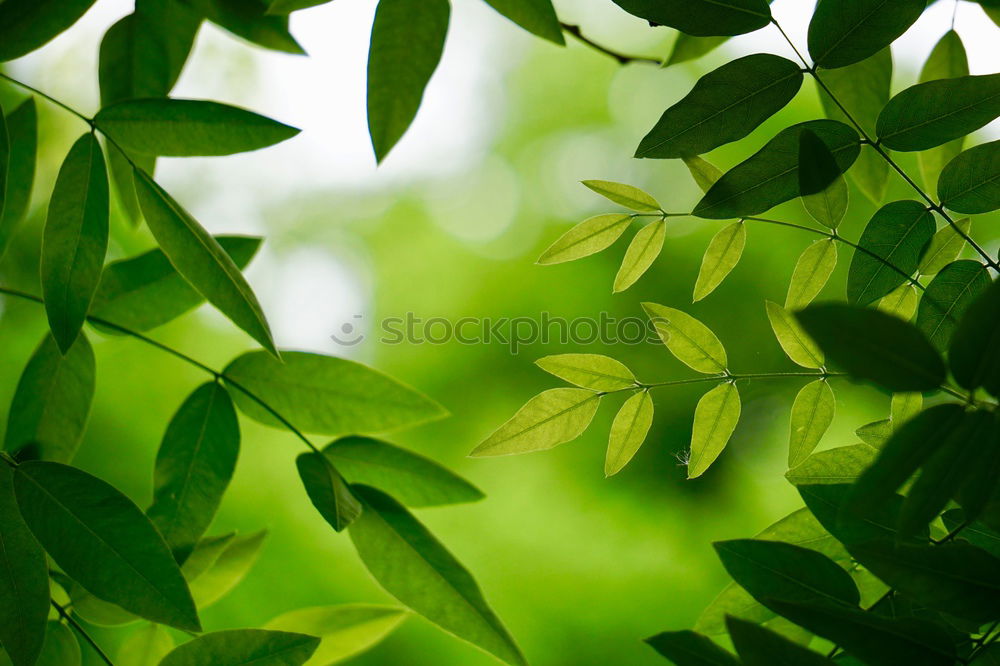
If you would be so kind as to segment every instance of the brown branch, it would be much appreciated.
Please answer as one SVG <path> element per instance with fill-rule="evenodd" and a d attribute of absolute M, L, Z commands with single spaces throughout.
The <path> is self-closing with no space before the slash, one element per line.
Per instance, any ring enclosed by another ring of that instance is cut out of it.
<path fill-rule="evenodd" d="M 582 34 L 580 26 L 564 23 L 560 23 L 561 28 L 567 33 L 572 36 L 585 45 L 595 50 L 600 53 L 612 58 L 622 65 L 629 64 L 635 62 L 657 65 L 658 66 L 662 64 L 661 60 L 656 58 L 644 56 L 634 56 L 621 53 L 597 43 Z"/>

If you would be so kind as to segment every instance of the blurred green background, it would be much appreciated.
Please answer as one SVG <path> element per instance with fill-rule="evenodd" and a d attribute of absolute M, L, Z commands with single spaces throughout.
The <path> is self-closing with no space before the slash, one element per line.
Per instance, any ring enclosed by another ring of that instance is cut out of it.
<path fill-rule="evenodd" d="M 552 666 L 662 663 L 639 639 L 659 631 L 688 627 L 727 580 L 709 545 L 715 540 L 751 535 L 798 506 L 796 494 L 784 480 L 789 405 L 804 380 L 742 382 L 743 420 L 726 452 L 704 477 L 689 482 L 674 455 L 687 447 L 692 411 L 704 385 L 656 390 L 656 422 L 633 463 L 611 480 L 602 478 L 604 447 L 615 405 L 605 404 L 585 436 L 549 452 L 511 458 L 468 459 L 467 452 L 530 397 L 559 383 L 531 364 L 544 354 L 586 351 L 616 356 L 649 382 L 692 376 L 659 345 L 529 345 L 513 356 L 504 344 L 379 344 L 378 323 L 383 317 L 540 317 L 641 316 L 641 300 L 683 308 L 717 331 L 737 373 L 794 370 L 769 332 L 763 301 L 781 301 L 796 257 L 815 238 L 799 231 L 751 225 L 744 260 L 707 300 L 691 305 L 691 292 L 703 250 L 720 223 L 672 219 L 663 254 L 643 279 L 626 293 L 612 297 L 611 284 L 627 240 L 592 258 L 556 267 L 536 267 L 533 259 L 563 231 L 590 214 L 617 210 L 577 183 L 587 177 L 643 185 L 671 211 L 688 211 L 699 195 L 682 163 L 631 160 L 633 147 L 666 107 L 684 95 L 697 78 L 736 53 L 781 49 L 769 31 L 739 39 L 699 62 L 662 70 L 641 64 L 624 68 L 576 43 L 563 50 L 527 37 L 476 0 L 457 0 L 448 48 L 415 126 L 383 167 L 376 171 L 364 136 L 364 46 L 374 2 L 340 0 L 298 16 L 291 28 L 314 58 L 307 60 L 256 50 L 206 26 L 176 94 L 242 104 L 304 128 L 299 138 L 272 150 L 224 159 L 164 160 L 158 177 L 212 232 L 263 233 L 265 249 L 247 272 L 275 327 L 280 345 L 354 357 L 416 386 L 452 411 L 446 420 L 386 436 L 467 476 L 489 495 L 478 504 L 420 511 L 418 516 L 470 569 L 532 663 Z M 238 471 L 212 531 L 270 529 L 270 538 L 256 567 L 237 590 L 204 613 L 206 629 L 255 626 L 291 608 L 357 601 L 390 601 L 364 571 L 346 536 L 334 534 L 309 504 L 292 463 L 301 446 L 289 435 L 245 420 Z M 76 463 L 125 491 L 143 507 L 150 499 L 154 456 L 168 418 L 204 375 L 134 340 L 104 337 L 91 330 L 98 359 L 98 389 L 89 429 Z M 13 63 L 8 72 L 88 111 L 96 109 L 96 51 L 102 31 L 129 6 L 108 1 L 42 52 Z M 37 257 L 42 220 L 57 166 L 82 126 L 51 106 L 41 103 L 43 148 L 32 213 L 0 267 L 3 283 L 37 292 Z M 351 663 L 464 666 L 495 663 L 491 658 L 414 618 L 386 642 Z M 649 29 L 603 0 L 557 2 L 562 18 L 625 52 L 663 56 L 675 35 Z M 219 368 L 251 343 L 213 312 L 204 308 L 154 332 L 155 337 Z M 46 326 L 40 307 L 6 299 L 0 322 L 0 403 L 9 403 L 18 375 Z M 837 382 L 838 416 L 822 447 L 850 444 L 854 427 L 888 414 L 888 396 Z M 787 124 L 821 116 L 816 93 L 808 84 L 793 103 L 740 145 L 721 148 L 709 158 L 723 168 L 733 165 Z M 934 7 L 898 46 L 895 88 L 910 85 L 925 51 L 947 28 L 952 8 Z M 147 231 L 114 221 L 113 259 L 153 246 Z M 841 231 L 854 240 L 875 207 L 852 188 L 852 207 Z M 329 338 L 346 322 L 360 327 L 367 337 L 356 346 L 339 346 Z M 968 5 L 957 23 L 968 43 L 986 29 Z M 849 254 L 841 246 L 840 267 L 824 294 L 841 297 Z M 793 0 L 778 0 L 774 11 L 794 25 L 804 12 Z M 790 202 L 770 216 L 800 223 L 808 221 L 798 202 Z M 130 630 L 95 630 L 111 646 Z M 983 67 L 982 46 L 970 49 L 974 72 Z M 887 201 L 911 195 L 895 180 Z M 17 96 L 4 88 L 5 105 Z"/>

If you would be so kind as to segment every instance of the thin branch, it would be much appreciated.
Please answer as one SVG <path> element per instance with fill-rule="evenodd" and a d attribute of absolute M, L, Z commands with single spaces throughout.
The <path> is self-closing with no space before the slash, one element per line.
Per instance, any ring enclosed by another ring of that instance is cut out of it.
<path fill-rule="evenodd" d="M 662 61 L 656 58 L 644 56 L 627 55 L 604 46 L 592 40 L 584 35 L 581 30 L 580 26 L 566 23 L 561 23 L 561 28 L 568 34 L 572 36 L 585 45 L 600 53 L 612 58 L 622 65 L 629 64 L 635 62 L 657 65 L 661 65 Z"/>
<path fill-rule="evenodd" d="M 44 99 L 70 113 L 86 123 L 93 128 L 94 124 L 93 120 L 80 112 L 61 101 L 36 88 L 18 80 L 0 71 L 0 78 L 13 84 Z"/>
<path fill-rule="evenodd" d="M 103 661 L 109 666 L 115 666 L 113 662 L 110 658 L 102 649 L 92 636 L 81 626 L 63 606 L 54 600 L 50 600 L 52 605 L 63 619 L 74 629 L 78 632 L 81 636 L 92 648 Z"/>

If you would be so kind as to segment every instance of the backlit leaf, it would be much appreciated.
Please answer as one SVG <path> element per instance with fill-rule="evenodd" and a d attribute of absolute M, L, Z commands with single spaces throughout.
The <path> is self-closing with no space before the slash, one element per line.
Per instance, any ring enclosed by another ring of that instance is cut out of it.
<path fill-rule="evenodd" d="M 927 286 L 918 306 L 916 325 L 937 349 L 943 352 L 947 350 L 953 334 L 963 316 L 970 306 L 991 284 L 989 271 L 984 265 L 972 260 L 959 260 L 946 265 Z"/>
<path fill-rule="evenodd" d="M 320 638 L 301 634 L 257 629 L 242 629 L 213 632 L 205 634 L 179 646 L 172 651 L 160 662 L 160 666 L 202 666 L 209 664 L 216 666 L 241 666 L 247 664 L 258 666 L 299 666 L 306 663 L 320 644 Z"/>
<path fill-rule="evenodd" d="M 696 37 L 679 31 L 671 47 L 670 53 L 663 62 L 663 68 L 669 66 L 695 60 L 715 49 L 729 39 L 725 36 Z"/>
<path fill-rule="evenodd" d="M 55 620 L 48 622 L 45 634 L 45 639 L 41 653 L 35 666 L 79 666 L 82 662 L 82 657 L 80 645 L 72 629 L 67 625 Z"/>
<path fill-rule="evenodd" d="M 5 0 L 0 6 L 0 62 L 18 58 L 39 48 L 70 27 L 94 4 L 94 0 Z"/>
<path fill-rule="evenodd" d="M 208 607 L 226 595 L 243 580 L 256 561 L 267 535 L 266 529 L 244 536 L 227 536 L 220 539 L 204 540 L 210 549 L 217 552 L 210 555 L 211 563 L 205 568 L 191 566 L 199 553 L 200 544 L 185 563 L 184 572 L 189 582 L 192 596 L 199 608 Z"/>
<path fill-rule="evenodd" d="M 408 616 L 407 611 L 398 607 L 368 604 L 345 604 L 341 605 L 305 608 L 288 612 L 269 621 L 264 628 L 270 630 L 289 631 L 319 637 L 321 641 L 319 647 L 306 664 L 308 666 L 331 666 L 364 652 L 380 642 L 395 630 Z"/>
<path fill-rule="evenodd" d="M 741 403 L 738 390 L 733 382 L 725 382 L 712 389 L 701 397 L 695 409 L 690 452 L 690 460 L 687 467 L 687 478 L 691 479 L 702 475 L 719 456 L 731 437 L 739 420 L 741 412 Z"/>
<path fill-rule="evenodd" d="M 1000 331 L 1000 282 L 995 281 L 978 296 L 966 310 L 952 336 L 948 354 L 951 370 L 957 382 L 964 388 L 971 389 L 982 386 L 994 396 L 1000 395 L 1000 348 L 994 343 Z"/>
<path fill-rule="evenodd" d="M 658 202 L 652 196 L 640 189 L 630 185 L 608 181 L 598 180 L 583 180 L 582 184 L 609 200 L 632 210 L 640 212 L 660 212 L 661 208 Z"/>
<path fill-rule="evenodd" d="M 810 244 L 799 257 L 793 270 L 785 303 L 785 309 L 793 311 L 798 310 L 808 305 L 820 292 L 828 281 L 837 263 L 837 253 L 836 242 L 832 239 L 821 239 Z"/>
<path fill-rule="evenodd" d="M 625 401 L 612 423 L 604 470 L 606 476 L 612 476 L 622 469 L 631 459 L 642 444 L 652 423 L 654 407 L 648 391 L 643 390 L 635 393 Z"/>
<path fill-rule="evenodd" d="M 149 623 L 132 632 L 121 645 L 115 658 L 115 663 L 119 666 L 157 666 L 163 658 L 174 649 L 175 645 L 174 639 L 168 631 L 160 625 Z"/>
<path fill-rule="evenodd" d="M 717 167 L 699 156 L 684 156 L 682 159 L 696 183 L 703 192 L 707 192 L 715 182 L 716 182 L 723 176 L 723 172 Z"/>
<path fill-rule="evenodd" d="M 498 428 L 471 452 L 471 456 L 480 457 L 517 454 L 549 449 L 574 439 L 583 433 L 589 425 L 600 403 L 600 394 L 588 390 L 573 388 L 558 388 L 545 391 L 529 400 L 516 414 Z"/>
<path fill-rule="evenodd" d="M 971 218 L 962 218 L 953 224 L 947 224 L 935 233 L 930 242 L 926 247 L 920 261 L 918 270 L 921 275 L 933 275 L 958 258 L 966 242 L 959 231 L 966 235 L 970 235 L 972 224 Z"/>
<path fill-rule="evenodd" d="M 350 525 L 357 517 L 361 511 L 361 505 L 351 492 L 346 482 L 330 460 L 316 452 L 307 452 L 299 455 L 295 461 L 300 477 L 311 502 L 331 527 L 338 532 Z"/>
<path fill-rule="evenodd" d="M 704 255 L 694 289 L 693 301 L 698 302 L 714 291 L 735 267 L 741 258 L 745 246 L 746 236 L 745 222 L 741 221 L 725 226 L 715 234 L 709 244 Z"/>
<path fill-rule="evenodd" d="M 739 666 L 740 662 L 733 656 L 708 638 L 689 630 L 671 632 L 662 632 L 645 640 L 657 653 L 669 659 L 678 666 Z"/>
<path fill-rule="evenodd" d="M 814 453 L 797 465 L 786 472 L 785 476 L 793 485 L 818 484 L 833 484 L 848 483 L 858 478 L 873 462 L 877 454 L 870 446 L 863 444 L 857 444 L 829 449 Z"/>
<path fill-rule="evenodd" d="M 967 214 L 987 213 L 1000 208 L 1000 140 L 973 147 L 958 155 L 945 166 L 938 183 L 938 196 L 944 206 L 954 211 Z"/>
<path fill-rule="evenodd" d="M 970 75 L 965 48 L 958 33 L 953 29 L 945 33 L 932 50 L 920 73 L 919 83 L 941 79 L 949 79 Z M 920 152 L 917 156 L 923 182 L 929 190 L 936 190 L 939 176 L 944 166 L 961 152 L 964 141 L 964 136 L 934 148 Z"/>
<path fill-rule="evenodd" d="M 756 624 L 735 618 L 728 618 L 727 623 L 729 631 L 743 664 L 747 666 L 772 666 L 776 664 L 794 664 L 798 666 L 834 666 L 835 662 L 795 643 L 775 632 Z"/>
<path fill-rule="evenodd" d="M 919 297 L 915 288 L 912 284 L 906 283 L 901 285 L 885 296 L 878 301 L 877 306 L 879 310 L 905 321 L 910 321 L 917 309 Z"/>
<path fill-rule="evenodd" d="M 561 236 L 544 251 L 537 261 L 538 264 L 547 265 L 566 262 L 594 254 L 605 249 L 615 242 L 632 222 L 632 216 L 624 214 L 605 214 L 589 218 L 575 226 Z"/>
<path fill-rule="evenodd" d="M 803 130 L 800 136 L 799 153 L 799 177 L 800 195 L 805 209 L 814 220 L 831 229 L 835 229 L 846 214 L 848 202 L 848 193 L 847 186 L 834 158 L 825 144 L 811 131 Z"/>
<path fill-rule="evenodd" d="M 923 404 L 923 397 L 921 393 L 915 392 L 906 392 L 902 393 L 894 393 L 891 399 L 890 410 L 890 420 L 894 429 L 900 426 L 921 411 Z"/>
<path fill-rule="evenodd" d="M 712 331 L 701 322 L 682 311 L 653 303 L 647 302 L 642 305 L 660 338 L 675 357 L 696 371 L 708 374 L 722 373 L 726 370 L 728 362 L 725 349 Z"/>
<path fill-rule="evenodd" d="M 771 19 L 770 8 L 765 0 L 613 0 L 616 4 L 629 13 L 657 24 L 671 27 L 689 35 L 702 36 L 735 35 L 754 31 L 767 25 Z"/>
<path fill-rule="evenodd" d="M 797 394 L 791 410 L 788 465 L 791 469 L 805 461 L 823 437 L 833 420 L 836 406 L 834 394 L 828 383 L 823 380 L 815 380 L 805 385 Z"/>
<path fill-rule="evenodd" d="M 564 44 L 562 30 L 551 0 L 486 0 L 494 9 L 527 31 L 560 45 Z"/>
<path fill-rule="evenodd" d="M 866 444 L 880 450 L 893 431 L 893 425 L 890 419 L 885 419 L 863 425 L 855 430 L 855 434 Z"/>
<path fill-rule="evenodd" d="M 801 327 L 793 315 L 789 311 L 777 304 L 766 300 L 766 307 L 767 315 L 773 331 L 781 347 L 792 361 L 804 367 L 819 369 L 823 367 L 825 359 L 822 351 Z"/>
<path fill-rule="evenodd" d="M 617 293 L 627 289 L 635 283 L 648 269 L 659 255 L 662 249 L 666 231 L 666 220 L 660 219 L 646 225 L 638 231 L 631 241 L 615 278 L 613 291 Z"/>
<path fill-rule="evenodd" d="M 847 66 L 861 61 L 875 54 L 893 42 L 909 28 L 922 14 L 926 0 L 897 0 L 890 2 L 883 0 L 820 0 L 810 22 L 808 34 L 809 52 L 816 66 L 830 69 Z"/>
<path fill-rule="evenodd" d="M 595 391 L 615 391 L 635 387 L 637 382 L 633 373 L 622 363 L 612 358 L 596 354 L 560 354 L 543 357 L 535 361 L 536 365 L 547 372 L 577 386 Z"/>
<path fill-rule="evenodd" d="M 0 258 L 4 255 L 12 236 L 25 215 L 30 201 L 36 164 L 37 144 L 37 114 L 33 96 L 22 103 L 11 111 L 6 112 L 6 121 L 8 140 L 8 162 L 5 173 L 5 192 L 0 199 L 3 203 L 0 207 Z"/>

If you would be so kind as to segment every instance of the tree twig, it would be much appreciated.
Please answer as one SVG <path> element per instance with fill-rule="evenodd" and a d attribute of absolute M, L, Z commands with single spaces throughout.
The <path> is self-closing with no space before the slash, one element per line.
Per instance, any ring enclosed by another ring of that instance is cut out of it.
<path fill-rule="evenodd" d="M 580 26 L 566 23 L 559 23 L 564 32 L 572 36 L 585 45 L 598 52 L 612 58 L 622 65 L 633 63 L 642 63 L 655 65 L 659 66 L 663 62 L 659 59 L 646 56 L 640 56 L 624 54 L 600 44 L 585 36 L 582 32 Z"/>

